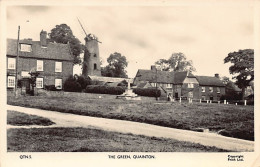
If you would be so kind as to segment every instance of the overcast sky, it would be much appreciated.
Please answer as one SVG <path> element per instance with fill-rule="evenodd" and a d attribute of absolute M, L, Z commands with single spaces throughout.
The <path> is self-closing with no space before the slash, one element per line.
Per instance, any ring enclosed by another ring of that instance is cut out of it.
<path fill-rule="evenodd" d="M 57 6 L 13 6 L 7 8 L 7 38 L 17 38 L 17 26 L 21 25 L 21 38 L 33 38 L 33 40 L 39 40 L 39 34 L 42 29 L 48 32 L 57 25 L 64 23 L 70 26 L 75 36 L 84 44 L 84 34 L 76 18 L 79 17 L 87 32 L 95 34 L 103 44 L 99 45 L 101 57 L 104 63 L 111 53 L 118 52 L 125 56 L 128 61 L 128 66 L 127 70 L 129 77 L 134 77 L 138 69 L 149 69 L 154 62 L 162 58 L 167 59 L 175 52 L 181 52 L 185 54 L 188 59 L 193 61 L 194 66 L 197 70 L 196 75 L 204 75 L 213 76 L 216 72 L 223 76 L 230 76 L 228 69 L 230 64 L 224 64 L 223 60 L 229 52 L 237 51 L 243 49 L 253 48 L 254 44 L 254 29 L 253 18 L 254 14 L 253 7 L 246 3 L 242 5 L 206 5 L 196 6 L 192 5 L 164 6 L 95 6 L 87 7 L 65 6 L 61 7 Z"/>

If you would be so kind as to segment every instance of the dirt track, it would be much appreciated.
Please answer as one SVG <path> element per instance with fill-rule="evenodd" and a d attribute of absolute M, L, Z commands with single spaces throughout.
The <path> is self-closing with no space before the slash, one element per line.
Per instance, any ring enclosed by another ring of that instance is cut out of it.
<path fill-rule="evenodd" d="M 254 151 L 254 142 L 245 140 L 226 137 L 212 133 L 206 133 L 190 131 L 164 127 L 142 123 L 120 120 L 109 119 L 84 116 L 72 114 L 62 113 L 54 111 L 50 111 L 38 109 L 7 105 L 7 109 L 40 116 L 48 118 L 57 124 L 48 127 L 94 127 L 109 131 L 114 131 L 124 133 L 130 133 L 138 135 L 152 136 L 176 139 L 182 141 L 197 143 L 207 146 L 213 146 L 224 149 L 232 151 L 239 151 L 243 152 L 250 151 Z M 7 127 L 11 128 L 14 126 L 9 126 Z"/>

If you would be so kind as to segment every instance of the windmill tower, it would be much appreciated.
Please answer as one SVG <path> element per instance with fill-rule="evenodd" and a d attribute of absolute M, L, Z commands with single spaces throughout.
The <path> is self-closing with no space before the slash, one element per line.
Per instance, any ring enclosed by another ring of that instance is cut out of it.
<path fill-rule="evenodd" d="M 85 48 L 84 53 L 83 68 L 82 75 L 86 77 L 90 75 L 101 76 L 100 58 L 99 53 L 99 47 L 98 43 L 101 43 L 94 34 L 87 34 L 83 27 L 81 23 L 78 18 L 78 20 L 86 36 L 85 39 Z"/>

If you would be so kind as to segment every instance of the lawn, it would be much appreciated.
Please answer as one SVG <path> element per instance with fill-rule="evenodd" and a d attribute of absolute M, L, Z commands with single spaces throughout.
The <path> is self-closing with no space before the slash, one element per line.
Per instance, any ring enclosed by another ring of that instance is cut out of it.
<path fill-rule="evenodd" d="M 74 96 L 61 97 L 31 96 L 21 97 L 16 99 L 12 97 L 8 96 L 8 104 L 37 108 L 75 114 L 99 117 L 134 121 L 181 129 L 193 130 L 196 131 L 201 128 L 208 129 L 211 131 L 220 131 L 221 134 L 228 136 L 250 140 L 254 140 L 254 106 L 238 106 L 232 105 L 196 103 L 191 104 L 185 103 L 179 104 L 179 102 L 167 103 L 160 101 L 159 102 L 146 100 L 142 101 L 125 101 L 121 99 L 116 99 L 112 95 L 108 98 L 97 98 L 98 95 L 89 94 L 89 98 L 85 98 Z"/>
<path fill-rule="evenodd" d="M 9 111 L 8 109 L 7 114 L 7 123 L 11 125 L 19 126 L 30 125 L 35 125 L 48 126 L 54 124 L 56 124 L 50 120 L 46 118 L 37 116 L 35 115 L 31 115 L 15 111 Z"/>
<path fill-rule="evenodd" d="M 228 150 L 219 149 L 215 147 L 210 147 L 192 143 L 163 138 L 149 137 L 139 135 L 125 134 L 114 132 L 109 132 L 101 130 L 96 129 L 76 128 L 33 128 L 29 129 L 21 128 L 16 129 L 8 129 L 7 134 L 8 139 L 7 148 L 8 152 L 77 152 L 227 152 Z"/>

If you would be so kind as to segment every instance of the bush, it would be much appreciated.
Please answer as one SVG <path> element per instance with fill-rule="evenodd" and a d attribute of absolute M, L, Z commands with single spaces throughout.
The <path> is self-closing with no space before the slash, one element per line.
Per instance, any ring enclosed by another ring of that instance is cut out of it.
<path fill-rule="evenodd" d="M 88 93 L 95 93 L 106 94 L 110 94 L 119 95 L 124 93 L 125 89 L 125 87 L 119 87 L 121 86 L 116 87 L 112 87 L 99 85 L 91 85 L 87 86 L 85 91 Z"/>
<path fill-rule="evenodd" d="M 135 93 L 138 95 L 142 96 L 155 97 L 160 97 L 161 95 L 161 91 L 159 89 L 153 88 L 134 88 L 133 91 Z"/>
<path fill-rule="evenodd" d="M 87 85 L 91 85 L 91 80 L 88 78 L 83 77 L 85 76 L 81 76 L 75 75 L 74 79 L 75 77 L 75 79 L 80 85 L 82 89 L 85 89 Z"/>
<path fill-rule="evenodd" d="M 71 76 L 65 81 L 64 86 L 64 91 L 71 92 L 80 92 L 82 91 L 82 87 L 81 86 L 76 80 L 73 76 Z"/>

